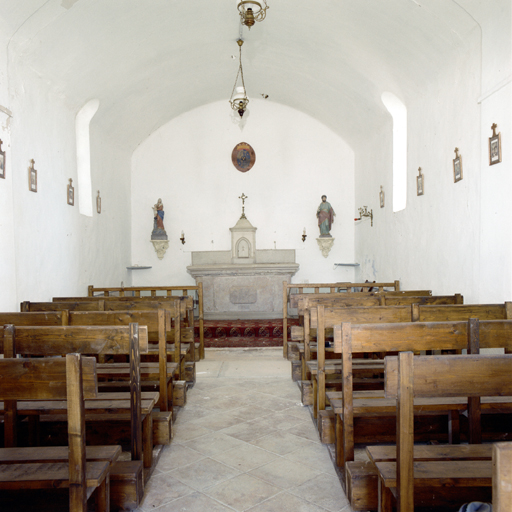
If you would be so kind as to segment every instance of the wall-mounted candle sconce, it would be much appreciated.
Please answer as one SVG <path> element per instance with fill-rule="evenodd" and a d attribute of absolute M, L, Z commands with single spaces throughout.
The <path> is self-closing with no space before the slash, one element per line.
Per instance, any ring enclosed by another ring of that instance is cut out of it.
<path fill-rule="evenodd" d="M 302 236 L 302 240 L 304 243 L 307 237 L 306 232 L 306 228 L 304 228 Z"/>
<path fill-rule="evenodd" d="M 363 217 L 370 217 L 371 221 L 371 225 L 373 228 L 373 212 L 372 210 L 368 211 L 366 206 L 363 207 L 358 209 L 360 217 L 353 220 L 357 221 L 362 220 Z"/>
<path fill-rule="evenodd" d="M 180 239 L 182 244 L 185 244 L 185 238 L 183 230 L 181 233 L 181 237 Z"/>

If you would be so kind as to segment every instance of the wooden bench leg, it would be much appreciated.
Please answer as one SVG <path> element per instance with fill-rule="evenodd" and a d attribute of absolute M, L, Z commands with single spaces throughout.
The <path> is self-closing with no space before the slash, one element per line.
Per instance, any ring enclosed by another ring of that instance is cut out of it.
<path fill-rule="evenodd" d="M 459 411 L 455 410 L 449 412 L 448 421 L 448 428 L 449 444 L 460 444 L 460 426 Z"/>
<path fill-rule="evenodd" d="M 379 476 L 378 499 L 379 505 L 378 512 L 393 512 L 393 502 L 394 498 L 390 489 L 385 486 L 383 480 Z"/>
<path fill-rule="evenodd" d="M 171 378 L 168 384 L 168 389 L 167 393 L 168 401 L 168 411 L 172 411 L 173 403 L 174 384 L 173 386 L 174 377 L 172 378 Z"/>
<path fill-rule="evenodd" d="M 41 446 L 40 439 L 40 426 L 39 415 L 31 415 L 27 417 L 28 421 L 28 437 L 29 435 L 28 442 L 29 446 L 37 447 L 35 446 Z"/>
<path fill-rule="evenodd" d="M 95 492 L 95 502 L 96 506 L 95 510 L 98 512 L 110 512 L 110 476 L 108 472 L 106 476 L 100 485 Z"/>
<path fill-rule="evenodd" d="M 301 376 L 301 380 L 307 380 L 307 370 L 306 361 L 302 353 L 300 357 L 301 365 L 301 369 L 302 373 Z"/>
<path fill-rule="evenodd" d="M 342 419 L 340 414 L 335 414 L 335 443 L 336 463 L 337 467 L 343 468 L 344 464 L 344 453 L 343 430 L 343 424 Z"/>
<path fill-rule="evenodd" d="M 311 379 L 313 383 L 313 416 L 316 420 L 317 418 L 318 404 L 318 387 L 316 377 L 315 375 L 312 375 Z"/>
<path fill-rule="evenodd" d="M 153 440 L 153 423 L 151 414 L 147 414 L 143 422 L 143 456 L 144 468 L 150 468 L 152 464 Z"/>

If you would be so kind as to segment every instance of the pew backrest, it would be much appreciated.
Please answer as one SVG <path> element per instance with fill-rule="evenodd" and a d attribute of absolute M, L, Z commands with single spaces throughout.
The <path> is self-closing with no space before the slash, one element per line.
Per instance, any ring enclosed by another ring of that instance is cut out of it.
<path fill-rule="evenodd" d="M 33 312 L 29 313 L 11 312 L 4 312 L 0 313 L 0 325 L 12 324 L 20 326 L 57 326 L 66 325 L 63 322 L 63 315 L 61 311 L 50 311 L 46 312 Z"/>
<path fill-rule="evenodd" d="M 91 358 L 83 358 L 78 354 L 67 354 L 66 358 L 52 359 L 0 359 L 0 398 L 10 405 L 4 419 L 6 434 L 17 426 L 16 401 L 26 399 L 67 400 L 68 437 L 69 455 L 68 461 L 69 473 L 69 511 L 74 512 L 85 512 L 87 508 L 87 492 L 85 442 L 84 398 L 93 398 L 97 396 L 97 386 L 95 360 Z M 32 470 L 44 471 L 44 465 L 37 464 Z"/>
<path fill-rule="evenodd" d="M 387 290 L 400 291 L 400 284 L 397 279 L 393 282 L 387 283 L 382 282 L 380 283 L 350 283 L 346 282 L 330 283 L 314 283 L 292 284 L 287 281 L 283 281 L 282 308 L 283 306 L 283 355 L 287 358 L 288 350 L 288 322 L 289 306 L 293 309 L 297 308 L 296 300 L 295 296 L 303 294 L 304 290 L 312 290 L 316 295 L 322 290 L 327 290 L 331 293 L 336 293 L 343 290 L 347 293 L 356 293 L 360 291 L 368 293 L 372 290 L 376 290 L 383 291 Z M 295 289 L 298 293 L 290 293 Z"/>
<path fill-rule="evenodd" d="M 379 324 L 356 324 L 344 323 L 334 327 L 334 350 L 341 353 L 343 409 L 343 444 L 345 461 L 354 461 L 353 398 L 352 353 L 397 352 L 411 351 L 416 352 L 431 350 L 461 350 L 466 349 L 473 354 L 478 353 L 481 348 L 512 348 L 512 320 L 498 320 L 480 321 L 471 319 L 466 322 L 447 322 Z M 385 358 L 386 394 L 390 393 L 390 397 L 395 396 L 398 385 L 398 368 L 391 365 L 396 364 L 396 359 Z M 477 425 L 472 425 L 470 435 L 472 440 L 480 440 L 481 434 Z M 322 321 L 322 308 L 319 306 L 319 321 Z M 480 404 L 473 402 L 472 408 L 476 410 Z M 319 367 L 321 361 L 319 351 Z"/>
<path fill-rule="evenodd" d="M 17 327 L 11 325 L 0 328 L 1 336 L 3 343 L 2 351 L 7 357 L 11 357 L 15 354 L 38 356 L 51 356 L 62 355 L 72 352 L 84 354 L 130 354 L 130 326 L 78 326 L 42 327 L 25 326 Z M 141 353 L 146 353 L 148 349 L 148 338 L 147 327 L 140 325 L 138 340 Z"/>
<path fill-rule="evenodd" d="M 70 312 L 68 320 L 70 326 L 126 326 L 134 322 L 147 328 L 148 341 L 158 342 L 159 378 L 159 390 L 160 396 L 159 401 L 160 411 L 168 411 L 168 398 L 167 344 L 168 340 L 174 343 L 174 359 L 180 368 L 181 346 L 179 303 L 174 303 L 174 310 L 166 309 L 133 311 L 83 312 Z M 171 327 L 174 320 L 174 328 Z"/>
<path fill-rule="evenodd" d="M 492 396 L 512 396 L 512 355 L 472 355 L 430 356 L 414 356 L 412 352 L 404 352 L 395 357 L 399 373 L 399 383 L 397 391 L 388 391 L 395 386 L 388 386 L 388 380 L 391 376 L 385 375 L 386 396 L 397 398 L 397 440 L 397 490 L 398 512 L 414 511 L 414 468 L 413 464 L 414 442 L 414 397 L 446 397 L 465 396 L 469 397 Z"/>
<path fill-rule="evenodd" d="M 494 512 L 510 512 L 512 508 L 512 442 L 500 442 L 494 444 L 492 454 L 493 466 L 492 489 L 492 503 Z"/>

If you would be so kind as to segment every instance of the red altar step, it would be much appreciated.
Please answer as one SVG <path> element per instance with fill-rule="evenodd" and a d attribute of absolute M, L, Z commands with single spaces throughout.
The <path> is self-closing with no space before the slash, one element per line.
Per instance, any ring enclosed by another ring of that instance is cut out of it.
<path fill-rule="evenodd" d="M 282 319 L 276 319 L 270 320 L 204 320 L 204 344 L 206 348 L 241 347 L 277 347 L 283 345 Z M 288 337 L 290 334 L 291 325 L 298 325 L 298 320 L 289 320 L 288 325 Z M 198 340 L 199 332 L 198 322 L 195 323 L 195 333 L 196 341 Z"/>

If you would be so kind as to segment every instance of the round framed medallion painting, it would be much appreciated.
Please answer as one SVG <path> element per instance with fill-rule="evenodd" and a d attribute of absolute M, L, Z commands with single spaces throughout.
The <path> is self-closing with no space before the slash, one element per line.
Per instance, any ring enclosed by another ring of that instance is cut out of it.
<path fill-rule="evenodd" d="M 232 161 L 235 168 L 241 172 L 246 172 L 250 170 L 253 166 L 255 162 L 255 152 L 251 146 L 245 142 L 241 142 L 235 146 L 232 152 Z"/>

